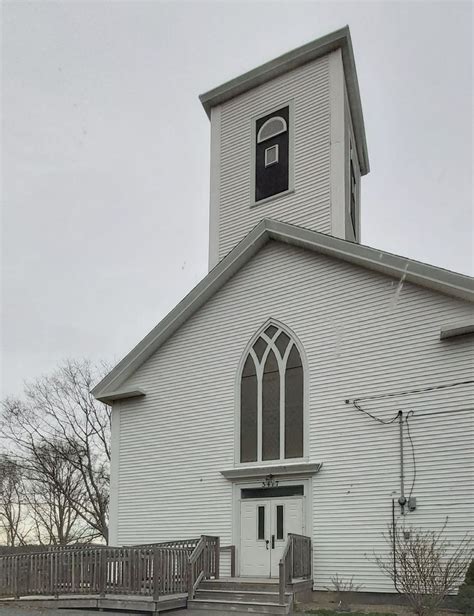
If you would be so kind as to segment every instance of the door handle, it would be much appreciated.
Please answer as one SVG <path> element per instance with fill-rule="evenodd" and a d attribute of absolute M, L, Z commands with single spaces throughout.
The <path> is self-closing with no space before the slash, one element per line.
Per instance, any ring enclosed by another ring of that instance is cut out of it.
<path fill-rule="evenodd" d="M 265 541 L 266 545 L 266 550 L 270 549 L 269 548 L 268 546 L 269 546 L 270 541 L 268 540 Z"/>
<path fill-rule="evenodd" d="M 272 535 L 272 549 L 275 549 L 275 535 Z"/>

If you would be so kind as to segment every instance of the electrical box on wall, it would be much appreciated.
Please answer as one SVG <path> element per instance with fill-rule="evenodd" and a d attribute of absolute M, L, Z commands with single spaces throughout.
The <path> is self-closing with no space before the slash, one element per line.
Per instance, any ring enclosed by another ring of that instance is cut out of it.
<path fill-rule="evenodd" d="M 415 510 L 416 510 L 417 505 L 416 502 L 416 497 L 409 497 L 408 502 L 408 510 L 411 512 Z"/>

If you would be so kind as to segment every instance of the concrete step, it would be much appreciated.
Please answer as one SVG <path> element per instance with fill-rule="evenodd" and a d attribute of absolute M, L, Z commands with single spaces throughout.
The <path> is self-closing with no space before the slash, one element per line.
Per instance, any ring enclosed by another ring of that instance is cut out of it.
<path fill-rule="evenodd" d="M 290 608 L 290 604 L 285 605 L 281 605 L 277 603 L 269 602 L 262 603 L 246 602 L 238 602 L 219 600 L 202 600 L 197 598 L 192 600 L 188 600 L 188 609 L 193 610 L 201 610 L 211 612 L 221 611 L 225 614 L 231 612 L 234 614 L 242 613 L 243 614 L 283 616 L 289 614 Z"/>
<path fill-rule="evenodd" d="M 196 598 L 204 600 L 217 600 L 232 601 L 236 603 L 245 602 L 268 603 L 279 603 L 279 594 L 276 589 L 271 592 L 265 591 L 246 590 L 226 589 L 213 589 L 203 588 L 199 587 L 196 593 Z M 287 597 L 287 601 L 290 601 L 290 596 L 288 593 Z"/>
<path fill-rule="evenodd" d="M 206 590 L 234 590 L 237 592 L 245 591 L 260 592 L 274 592 L 278 593 L 279 585 L 279 580 L 246 580 L 243 578 L 223 578 L 218 580 L 204 580 L 199 584 L 199 589 Z"/>

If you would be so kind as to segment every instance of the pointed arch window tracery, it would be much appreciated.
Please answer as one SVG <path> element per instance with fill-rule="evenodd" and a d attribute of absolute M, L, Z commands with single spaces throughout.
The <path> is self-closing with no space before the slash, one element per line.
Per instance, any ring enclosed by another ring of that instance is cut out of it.
<path fill-rule="evenodd" d="M 241 375 L 240 390 L 240 462 L 276 461 L 303 457 L 304 406 L 304 372 L 300 353 L 294 341 L 288 333 L 275 324 L 269 324 L 252 345 L 245 359 Z"/>

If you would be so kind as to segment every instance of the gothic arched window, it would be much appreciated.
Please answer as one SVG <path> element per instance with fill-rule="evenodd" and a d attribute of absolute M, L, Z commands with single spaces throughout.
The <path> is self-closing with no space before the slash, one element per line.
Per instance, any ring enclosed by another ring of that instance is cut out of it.
<path fill-rule="evenodd" d="M 277 325 L 270 324 L 257 338 L 248 352 L 242 370 L 240 388 L 240 462 L 280 460 L 303 457 L 303 431 L 304 377 L 301 356 L 295 343 L 287 332 Z"/>

